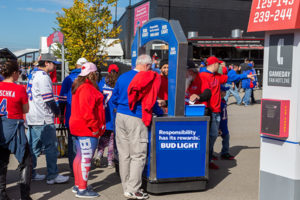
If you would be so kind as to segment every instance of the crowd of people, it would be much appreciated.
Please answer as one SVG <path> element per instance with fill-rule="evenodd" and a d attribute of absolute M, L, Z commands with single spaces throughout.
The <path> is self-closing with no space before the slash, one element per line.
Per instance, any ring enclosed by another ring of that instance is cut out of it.
<path fill-rule="evenodd" d="M 30 186 L 31 180 L 40 181 L 46 179 L 46 184 L 65 183 L 69 181 L 69 177 L 58 174 L 57 159 L 58 152 L 57 147 L 56 128 L 54 122 L 54 117 L 59 117 L 60 121 L 65 123 L 68 133 L 68 157 L 71 176 L 74 176 L 74 185 L 72 190 L 77 198 L 92 198 L 100 196 L 88 183 L 88 177 L 92 162 L 97 166 L 102 166 L 104 148 L 108 147 L 108 168 L 114 168 L 115 149 L 118 151 L 119 172 L 125 197 L 129 199 L 146 199 L 150 197 L 142 188 L 142 174 L 146 162 L 148 139 L 148 129 L 151 123 L 153 113 L 158 116 L 162 116 L 168 112 L 168 60 L 161 60 L 156 68 L 151 57 L 145 54 L 138 56 L 135 69 L 119 75 L 119 67 L 115 64 L 109 65 L 107 76 L 100 79 L 99 72 L 96 65 L 83 58 L 78 59 L 76 67 L 63 81 L 57 103 L 53 95 L 52 82 L 49 73 L 55 71 L 56 59 L 52 54 L 42 54 L 38 62 L 38 67 L 33 70 L 28 78 L 27 89 L 15 83 L 22 72 L 15 61 L 8 61 L 0 65 L 0 74 L 4 77 L 0 85 L 0 113 L 1 117 L 0 144 L 0 199 L 5 200 L 9 199 L 6 192 L 6 178 L 9 156 L 12 152 L 19 162 L 20 178 L 20 191 L 22 200 L 30 200 Z M 253 62 L 245 61 L 241 66 L 233 65 L 226 67 L 226 63 L 211 55 L 198 67 L 193 61 L 187 61 L 186 85 L 185 98 L 187 104 L 206 104 L 206 115 L 210 116 L 209 141 L 209 169 L 216 169 L 220 168 L 212 161 L 218 159 L 214 154 L 214 144 L 218 136 L 221 134 L 223 147 L 221 154 L 222 159 L 231 160 L 235 158 L 229 152 L 229 132 L 227 122 L 227 102 L 231 93 L 236 98 L 237 104 L 248 106 L 256 83 L 254 66 Z M 42 150 L 46 155 L 47 175 L 36 173 L 37 160 Z M 242 86 L 245 90 L 245 95 L 242 100 L 239 95 L 237 85 L 241 80 Z M 24 119 L 25 113 L 28 129 L 25 134 Z"/>

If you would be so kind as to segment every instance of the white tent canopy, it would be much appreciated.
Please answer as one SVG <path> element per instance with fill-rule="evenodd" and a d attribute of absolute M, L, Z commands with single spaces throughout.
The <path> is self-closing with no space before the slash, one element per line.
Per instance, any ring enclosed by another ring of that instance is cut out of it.
<path fill-rule="evenodd" d="M 28 54 L 37 53 L 39 52 L 39 49 L 25 49 L 16 51 L 13 52 L 17 58 L 19 58 Z"/>
<path fill-rule="evenodd" d="M 104 49 L 104 50 L 108 55 L 110 57 L 123 57 L 124 53 L 122 48 L 121 43 L 118 43 L 111 46 Z M 49 52 L 49 48 L 47 46 L 47 37 L 41 37 L 40 47 L 41 51 L 41 53 L 47 53 Z M 105 39 L 105 43 L 108 45 L 119 39 Z M 53 50 L 57 49 L 57 45 L 56 44 L 52 44 L 51 47 L 52 52 Z M 99 47 L 99 51 L 101 51 L 103 50 L 103 47 Z M 98 55 L 102 54 L 99 52 Z"/>
<path fill-rule="evenodd" d="M 123 57 L 124 53 L 122 48 L 121 43 L 116 43 L 118 44 L 115 44 L 111 46 L 104 49 L 102 48 L 104 47 L 99 47 L 100 51 L 102 50 L 103 50 L 107 53 L 109 57 Z M 105 43 L 108 45 L 114 42 L 115 41 L 119 39 L 105 39 Z M 98 53 L 100 56 L 100 52 Z"/>

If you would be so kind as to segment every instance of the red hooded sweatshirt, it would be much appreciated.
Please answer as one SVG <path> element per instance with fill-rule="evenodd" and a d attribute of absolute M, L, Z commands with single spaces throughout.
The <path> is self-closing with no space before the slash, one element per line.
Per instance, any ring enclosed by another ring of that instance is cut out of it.
<path fill-rule="evenodd" d="M 134 109 L 135 105 L 138 101 L 141 101 L 142 107 L 142 120 L 146 126 L 149 126 L 152 120 L 152 109 L 157 99 L 157 96 L 160 88 L 161 80 L 160 76 L 158 73 L 151 71 L 144 71 L 140 72 L 135 76 L 134 77 L 129 85 L 127 92 L 128 92 L 128 99 L 130 111 Z"/>
<path fill-rule="evenodd" d="M 86 82 L 80 86 L 72 96 L 71 113 L 70 122 L 69 120 L 70 131 L 73 135 L 77 136 L 86 137 L 98 137 L 104 134 L 105 128 L 105 112 L 103 102 L 103 96 L 99 90 L 98 91 L 88 79 Z M 98 130 L 98 134 L 92 134 L 97 132 Z"/>
<path fill-rule="evenodd" d="M 211 99 L 207 102 L 203 102 L 203 104 L 204 104 L 212 110 L 212 112 L 218 113 L 221 112 L 221 95 L 220 84 L 223 84 L 227 82 L 228 77 L 227 75 L 223 75 L 216 73 L 212 73 L 208 71 L 200 73 L 201 86 L 200 84 L 201 89 L 201 93 L 206 89 L 210 89 L 212 94 Z"/>

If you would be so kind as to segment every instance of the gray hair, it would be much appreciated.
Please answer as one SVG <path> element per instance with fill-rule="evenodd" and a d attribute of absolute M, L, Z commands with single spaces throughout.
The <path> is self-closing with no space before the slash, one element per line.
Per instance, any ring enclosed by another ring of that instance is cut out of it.
<path fill-rule="evenodd" d="M 138 57 L 136 61 L 136 65 L 153 64 L 152 63 L 152 61 L 150 56 L 146 54 L 142 54 L 139 56 Z"/>

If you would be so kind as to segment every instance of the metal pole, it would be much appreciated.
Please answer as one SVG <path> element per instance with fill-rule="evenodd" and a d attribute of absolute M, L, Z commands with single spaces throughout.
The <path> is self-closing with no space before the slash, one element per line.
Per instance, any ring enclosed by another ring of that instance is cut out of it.
<path fill-rule="evenodd" d="M 61 69 L 62 67 L 61 72 L 61 83 L 65 77 L 64 78 L 65 70 L 65 64 L 64 60 L 65 62 L 64 55 L 64 45 L 62 45 L 62 62 Z"/>
<path fill-rule="evenodd" d="M 171 0 L 169 0 L 169 5 L 168 16 L 168 20 L 170 20 L 171 12 L 170 14 L 171 10 Z"/>
<path fill-rule="evenodd" d="M 116 2 L 115 15 L 115 22 L 117 22 L 117 10 L 118 4 L 118 0 Z"/>

